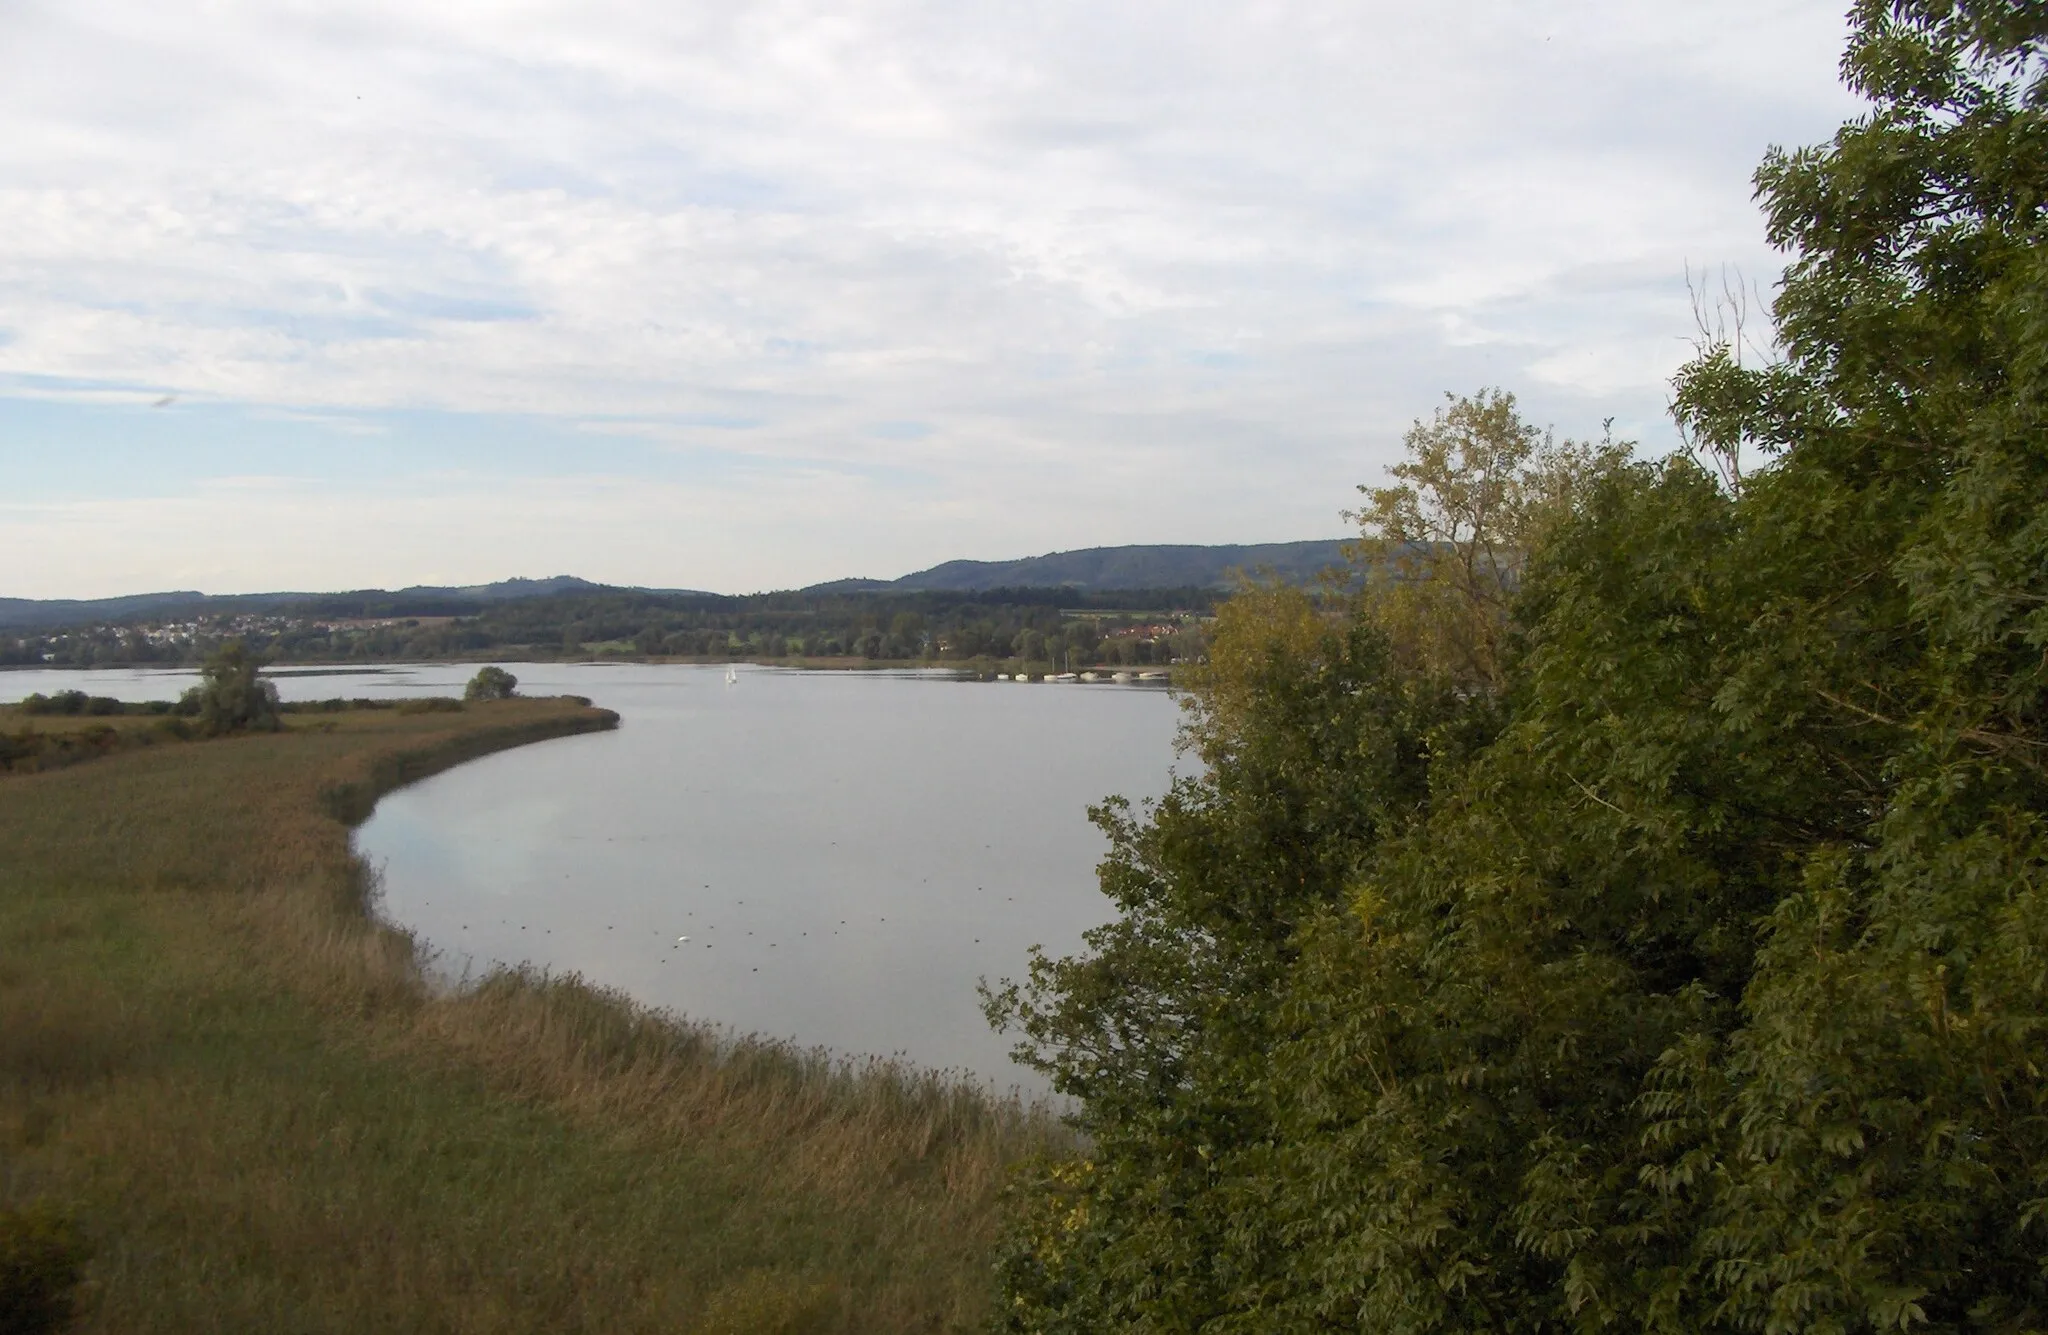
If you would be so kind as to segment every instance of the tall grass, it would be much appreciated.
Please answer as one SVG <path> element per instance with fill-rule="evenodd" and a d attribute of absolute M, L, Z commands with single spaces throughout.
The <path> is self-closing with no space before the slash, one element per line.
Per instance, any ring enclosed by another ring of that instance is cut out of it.
<path fill-rule="evenodd" d="M 719 1036 L 575 979 L 507 969 L 453 993 L 429 985 L 412 941 L 367 912 L 371 886 L 349 850 L 346 827 L 387 787 L 489 749 L 605 724 L 606 716 L 570 701 L 512 701 L 448 713 L 363 712 L 292 723 L 282 734 L 127 750 L 56 772 L 0 777 L 0 1209 L 50 1201 L 79 1222 L 94 1250 L 78 1328 L 90 1331 L 875 1331 L 968 1329 L 983 1320 L 994 1199 L 1010 1161 L 1066 1144 L 1051 1118 L 939 1075 Z"/>

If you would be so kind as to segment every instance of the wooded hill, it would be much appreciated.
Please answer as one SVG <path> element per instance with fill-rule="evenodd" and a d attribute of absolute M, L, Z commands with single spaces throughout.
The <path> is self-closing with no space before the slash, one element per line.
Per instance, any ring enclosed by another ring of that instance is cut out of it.
<path fill-rule="evenodd" d="M 474 615 L 495 604 L 527 599 L 595 592 L 624 592 L 684 597 L 700 595 L 694 590 L 619 590 L 570 575 L 541 579 L 518 578 L 477 586 L 413 586 L 394 591 L 366 590 L 332 593 L 284 592 L 215 595 L 193 590 L 167 591 L 88 600 L 45 600 L 0 598 L 0 629 L 55 629 L 256 615 L 345 616 L 433 616 Z"/>
<path fill-rule="evenodd" d="M 1254 545 L 1135 545 L 1082 549 L 1011 561 L 952 561 L 892 580 L 842 579 L 779 594 L 717 595 L 697 590 L 610 586 L 566 575 L 471 586 L 413 586 L 397 590 L 362 590 L 328 593 L 288 592 L 212 595 L 190 590 L 139 594 L 92 600 L 44 600 L 0 598 L 0 629 L 55 629 L 173 619 L 195 620 L 240 615 L 388 617 L 475 616 L 498 604 L 537 598 L 602 595 L 673 600 L 732 598 L 788 598 L 791 593 L 821 598 L 851 592 L 889 592 L 1033 590 L 1137 591 L 1229 589 L 1237 572 L 1303 583 L 1344 562 L 1342 538 L 1307 542 Z"/>
<path fill-rule="evenodd" d="M 1293 583 L 1309 583 L 1326 570 L 1344 565 L 1346 538 L 1304 542 L 1252 545 L 1134 545 L 1081 549 L 1010 561 L 955 560 L 890 581 L 847 580 L 813 589 L 990 591 L 1001 589 L 1149 590 L 1186 588 L 1223 590 L 1232 587 L 1234 574 L 1266 576 Z"/>

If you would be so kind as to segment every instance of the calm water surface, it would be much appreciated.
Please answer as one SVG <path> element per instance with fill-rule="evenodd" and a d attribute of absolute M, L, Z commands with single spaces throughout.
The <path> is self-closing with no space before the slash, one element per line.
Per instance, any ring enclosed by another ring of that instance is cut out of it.
<path fill-rule="evenodd" d="M 417 932 L 450 974 L 521 961 L 574 972 L 703 1021 L 855 1053 L 895 1054 L 1037 1091 L 1042 1082 L 1006 1060 L 1010 1039 L 990 1032 L 978 1011 L 976 980 L 1021 976 L 1030 944 L 1065 954 L 1110 913 L 1093 875 L 1107 844 L 1086 818 L 1086 806 L 1116 792 L 1139 802 L 1165 791 L 1179 712 L 1164 691 L 1113 685 L 975 683 L 916 673 L 806 673 L 744 667 L 730 686 L 721 667 L 513 664 L 526 694 L 582 693 L 623 715 L 618 732 L 556 740 L 483 758 L 386 797 L 357 835 L 358 850 L 382 872 L 387 916 Z M 285 699 L 456 693 L 475 667 L 434 665 L 365 676 L 281 677 Z M 189 673 L 0 673 L 0 699 L 72 687 L 130 699 L 165 698 L 192 681 Z"/>

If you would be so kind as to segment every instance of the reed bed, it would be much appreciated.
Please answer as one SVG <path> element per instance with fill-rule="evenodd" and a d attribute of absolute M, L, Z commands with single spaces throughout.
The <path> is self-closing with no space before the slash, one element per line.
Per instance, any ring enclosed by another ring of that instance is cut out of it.
<path fill-rule="evenodd" d="M 1011 1163 L 1072 1148 L 1054 1117 L 946 1075 L 722 1035 L 573 978 L 506 969 L 454 990 L 431 983 L 413 941 L 371 913 L 375 887 L 348 847 L 347 828 L 387 788 L 491 749 L 609 725 L 610 717 L 577 701 L 513 701 L 441 713 L 361 712 L 292 720 L 281 734 L 110 750 L 104 758 L 49 772 L 0 776 L 0 1208 L 52 1203 L 74 1218 L 94 1249 L 77 1328 L 86 1331 L 945 1331 L 984 1323 L 996 1199 Z"/>

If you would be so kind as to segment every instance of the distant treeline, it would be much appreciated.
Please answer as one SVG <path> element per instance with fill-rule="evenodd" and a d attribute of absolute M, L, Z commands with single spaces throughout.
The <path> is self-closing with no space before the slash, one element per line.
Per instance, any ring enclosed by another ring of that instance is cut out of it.
<path fill-rule="evenodd" d="M 80 666 L 198 663 L 223 642 L 236 639 L 275 662 L 379 661 L 494 655 L 548 657 L 585 655 L 738 658 L 855 658 L 873 661 L 969 662 L 1018 659 L 1029 663 L 1147 665 L 1198 659 L 1204 646 L 1202 625 L 1225 594 L 1206 588 L 1084 592 L 1072 589 L 870 592 L 796 591 L 735 596 L 605 590 L 482 604 L 451 598 L 425 603 L 384 593 L 321 596 L 259 616 L 226 611 L 171 623 L 141 618 L 50 632 L 0 635 L 0 665 Z"/>

